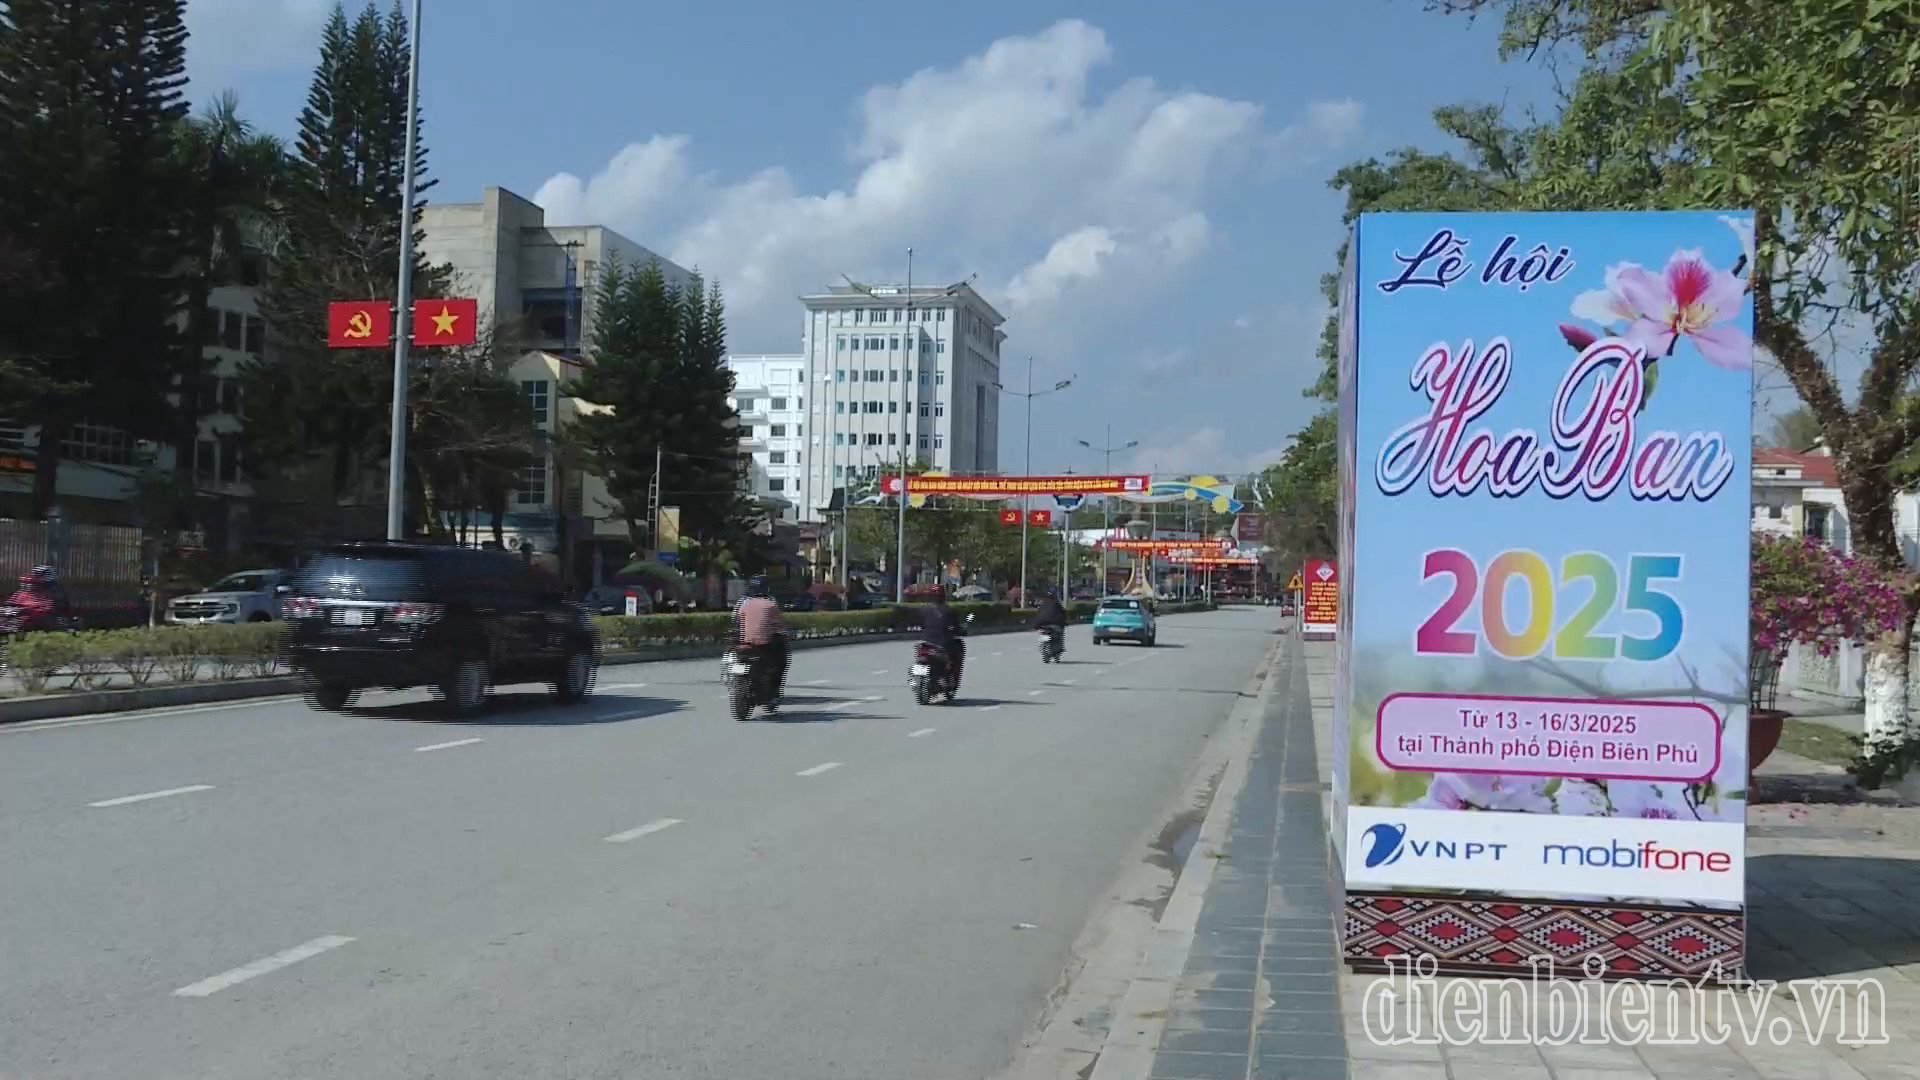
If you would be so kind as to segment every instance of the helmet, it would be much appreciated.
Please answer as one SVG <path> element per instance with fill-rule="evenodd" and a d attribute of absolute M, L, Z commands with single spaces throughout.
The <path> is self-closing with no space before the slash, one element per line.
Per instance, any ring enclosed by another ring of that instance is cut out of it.
<path fill-rule="evenodd" d="M 769 595 L 770 588 L 768 580 L 764 575 L 756 575 L 748 580 L 746 587 L 746 595 L 750 597 L 763 598 Z"/>
<path fill-rule="evenodd" d="M 57 571 L 53 566 L 43 564 L 33 567 L 23 579 L 23 581 L 29 581 L 35 584 L 49 585 L 54 583 L 57 579 Z"/>
<path fill-rule="evenodd" d="M 945 605 L 949 599 L 947 587 L 943 584 L 935 584 L 930 597 L 931 602 L 936 605 Z"/>
<path fill-rule="evenodd" d="M 1060 590 L 1056 587 L 1049 587 L 1046 591 L 1047 597 L 1054 600 L 1060 600 Z"/>

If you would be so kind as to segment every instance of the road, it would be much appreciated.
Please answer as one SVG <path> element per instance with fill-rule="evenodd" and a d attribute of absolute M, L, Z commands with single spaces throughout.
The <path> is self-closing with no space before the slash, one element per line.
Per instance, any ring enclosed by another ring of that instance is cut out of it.
<path fill-rule="evenodd" d="M 422 694 L 375 693 L 353 715 L 316 714 L 294 700 L 242 703 L 0 732 L 0 1079 L 37 1080 L 746 1078 L 903 1080 L 984 1077 L 1003 1067 L 1049 1001 L 1078 933 L 1183 788 L 1187 772 L 1274 640 L 1270 610 L 1232 610 L 1164 618 L 1158 648 L 1092 647 L 1084 628 L 1072 630 L 1065 664 L 1042 667 L 1026 634 L 975 638 L 959 704 L 917 708 L 903 684 L 909 644 L 890 642 L 797 652 L 784 721 L 737 724 L 725 716 L 716 660 L 608 667 L 590 704 L 567 710 L 533 687 L 505 689 L 479 723 L 437 721 Z"/>

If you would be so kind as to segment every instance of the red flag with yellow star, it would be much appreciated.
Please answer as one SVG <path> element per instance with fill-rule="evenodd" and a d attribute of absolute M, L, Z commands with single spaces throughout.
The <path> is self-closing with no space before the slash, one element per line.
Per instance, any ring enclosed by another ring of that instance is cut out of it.
<path fill-rule="evenodd" d="M 417 299 L 412 305 L 411 318 L 412 341 L 414 345 L 433 347 L 471 346 L 477 341 L 477 300 L 470 298 Z"/>

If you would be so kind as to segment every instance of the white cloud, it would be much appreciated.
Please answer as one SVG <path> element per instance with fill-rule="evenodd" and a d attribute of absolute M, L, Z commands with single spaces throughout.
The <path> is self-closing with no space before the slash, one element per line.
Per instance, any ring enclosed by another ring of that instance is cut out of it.
<path fill-rule="evenodd" d="M 856 102 L 857 129 L 849 140 L 854 171 L 844 184 L 822 191 L 804 191 L 792 175 L 776 165 L 740 179 L 717 178 L 698 167 L 690 139 L 660 134 L 634 143 L 585 178 L 565 172 L 548 179 L 536 196 L 554 223 L 605 223 L 720 281 L 729 299 L 731 337 L 744 349 L 787 344 L 800 324 L 795 296 L 842 279 L 898 281 L 909 245 L 915 246 L 915 281 L 944 282 L 979 274 L 978 285 L 1020 323 L 1009 327 L 1021 350 L 1053 354 L 1075 345 L 1078 331 L 1128 307 L 1206 254 L 1215 235 L 1205 207 L 1218 188 L 1245 174 L 1277 138 L 1303 157 L 1328 140 L 1345 138 L 1361 114 L 1352 102 L 1307 105 L 1301 120 L 1277 132 L 1263 127 L 1261 106 L 1199 92 L 1166 90 L 1145 78 L 1127 79 L 1103 96 L 1089 91 L 1090 77 L 1114 58 L 1104 33 L 1083 21 L 1065 20 L 1032 35 L 1003 38 L 952 67 L 927 69 L 867 91 Z"/>
<path fill-rule="evenodd" d="M 1117 251 L 1118 243 L 1112 230 L 1097 226 L 1088 226 L 1075 230 L 1056 240 L 1043 258 L 1014 275 L 1005 290 L 1008 301 L 1015 309 L 1057 299 L 1064 288 L 1074 280 L 1090 280 L 1099 277 L 1103 260 Z"/>
<path fill-rule="evenodd" d="M 1358 135 L 1364 118 L 1364 105 L 1351 98 L 1311 103 L 1306 110 L 1307 122 L 1310 128 L 1324 134 L 1343 139 Z"/>
<path fill-rule="evenodd" d="M 237 74 L 277 70 L 303 61 L 317 62 L 319 34 L 334 6 L 334 0 L 192 0 L 187 4 L 188 68 L 196 98 L 209 98 L 224 88 L 224 81 Z"/>
<path fill-rule="evenodd" d="M 1138 366 L 1144 370 L 1152 372 L 1171 370 L 1186 363 L 1191 355 L 1191 350 L 1184 346 L 1148 353 L 1139 358 Z"/>

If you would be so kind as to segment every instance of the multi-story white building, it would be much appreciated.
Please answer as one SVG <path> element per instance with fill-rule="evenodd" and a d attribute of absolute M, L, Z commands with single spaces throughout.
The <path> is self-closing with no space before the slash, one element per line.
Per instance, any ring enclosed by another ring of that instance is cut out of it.
<path fill-rule="evenodd" d="M 777 508 L 782 519 L 794 520 L 813 502 L 810 489 L 807 399 L 810 395 L 805 355 L 801 354 L 730 356 L 727 362 L 735 377 L 735 390 L 728 403 L 738 411 L 742 450 L 752 457 L 747 472 L 751 491 L 764 505 Z"/>
<path fill-rule="evenodd" d="M 998 471 L 1000 362 L 1004 317 L 969 285 L 942 287 L 877 286 L 867 290 L 839 287 L 805 297 L 804 357 L 809 385 L 806 476 L 801 520 L 818 520 L 842 484 L 860 485 L 898 467 L 903 458 L 949 473 L 989 473 Z"/>
<path fill-rule="evenodd" d="M 487 187 L 476 203 L 430 204 L 422 210 L 422 254 L 429 262 L 450 265 L 457 295 L 477 297 L 483 313 L 491 310 L 493 325 L 513 332 L 522 347 L 575 358 L 591 339 L 594 306 L 601 270 L 613 262 L 631 268 L 658 262 L 669 283 L 684 286 L 691 278 L 690 272 L 611 229 L 598 225 L 548 226 L 543 208 L 503 188 Z"/>

